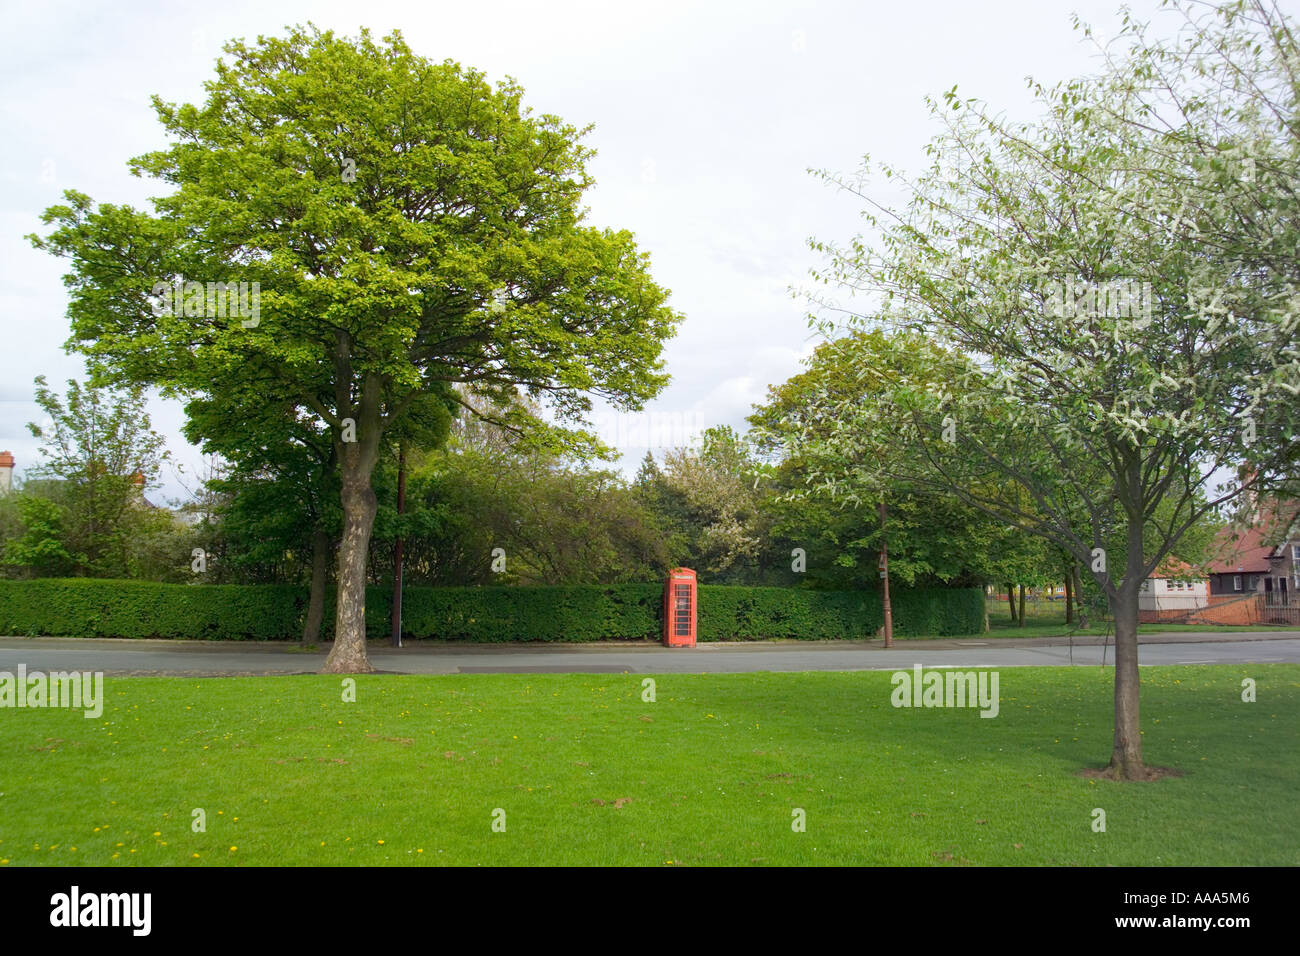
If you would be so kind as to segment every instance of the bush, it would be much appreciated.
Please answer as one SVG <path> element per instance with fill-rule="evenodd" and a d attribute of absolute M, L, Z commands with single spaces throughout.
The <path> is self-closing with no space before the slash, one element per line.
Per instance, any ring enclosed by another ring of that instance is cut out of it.
<path fill-rule="evenodd" d="M 883 605 L 879 591 L 816 591 L 768 587 L 712 586 L 700 586 L 698 636 L 701 641 L 737 639 L 834 639 L 868 639 L 883 626 Z M 982 631 L 984 618 L 984 595 L 981 588 L 891 590 L 891 608 L 895 636 L 976 634 Z"/>
<path fill-rule="evenodd" d="M 306 588 L 280 585 L 180 585 L 104 579 L 40 579 L 28 581 L 0 581 L 0 634 L 228 640 L 298 639 L 309 596 Z M 655 584 L 534 587 L 407 588 L 403 597 L 403 633 L 409 637 L 477 642 L 539 641 L 658 640 L 662 634 L 662 586 Z M 704 585 L 700 587 L 698 640 L 869 639 L 884 623 L 879 593 Z M 980 589 L 897 590 L 891 597 L 897 636 L 973 634 L 982 630 L 985 599 Z M 390 634 L 391 588 L 371 587 L 367 593 L 367 633 L 374 639 Z M 324 638 L 332 634 L 333 601 L 327 601 Z"/>
<path fill-rule="evenodd" d="M 307 589 L 293 586 L 180 585 L 128 580 L 80 578 L 74 579 L 46 579 L 26 581 L 0 581 L 0 634 L 47 635 L 82 637 L 164 638 L 223 640 L 266 640 L 299 636 L 307 602 Z"/>

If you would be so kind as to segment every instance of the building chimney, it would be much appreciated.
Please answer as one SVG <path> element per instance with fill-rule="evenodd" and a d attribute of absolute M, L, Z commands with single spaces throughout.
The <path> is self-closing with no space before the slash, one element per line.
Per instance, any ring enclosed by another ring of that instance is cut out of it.
<path fill-rule="evenodd" d="M 7 451 L 0 451 L 0 495 L 6 494 L 11 490 L 12 484 L 12 476 L 15 460 L 11 452 Z"/>

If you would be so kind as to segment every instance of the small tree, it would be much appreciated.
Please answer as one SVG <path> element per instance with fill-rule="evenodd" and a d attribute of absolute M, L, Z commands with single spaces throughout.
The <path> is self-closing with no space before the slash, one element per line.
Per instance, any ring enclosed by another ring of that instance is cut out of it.
<path fill-rule="evenodd" d="M 49 418 L 49 425 L 28 424 L 29 431 L 43 442 L 39 450 L 45 462 L 31 470 L 28 490 L 48 497 L 62 506 L 63 545 L 73 560 L 69 570 L 80 575 L 131 577 L 129 554 L 138 528 L 144 490 L 157 479 L 163 462 L 169 458 L 164 439 L 152 430 L 142 387 L 114 392 L 69 381 L 65 400 L 48 387 L 44 376 L 36 376 L 36 401 Z M 53 517 L 46 509 L 42 525 Z"/>
<path fill-rule="evenodd" d="M 59 576 L 72 573 L 76 566 L 76 560 L 67 550 L 64 544 L 65 535 L 66 509 L 52 500 L 28 494 L 16 495 L 15 507 L 20 520 L 21 532 L 8 538 L 3 549 L 3 563 L 33 576 Z"/>
<path fill-rule="evenodd" d="M 884 475 L 876 488 L 864 480 L 877 469 L 870 464 L 850 494 L 833 494 L 816 478 L 843 465 L 837 450 L 828 461 L 821 457 L 845 426 L 826 410 L 845 404 L 870 403 L 905 380 L 914 388 L 952 388 L 954 370 L 959 368 L 928 340 L 915 335 L 890 344 L 881 331 L 857 331 L 821 344 L 807 360 L 805 370 L 769 390 L 769 399 L 749 417 L 754 426 L 750 436 L 761 452 L 778 463 L 769 484 L 775 492 L 763 507 L 774 516 L 776 533 L 805 549 L 810 575 L 841 579 L 841 586 L 877 586 L 876 568 L 883 539 L 878 505 L 883 500 L 888 506 L 888 541 L 891 577 L 905 584 L 965 586 L 1039 581 L 1044 565 L 1042 542 L 930 486 L 913 484 Z M 864 458 L 878 460 L 911 453 L 907 447 L 888 440 L 889 427 L 872 431 L 881 441 L 860 450 Z M 894 363 L 883 376 L 873 370 L 885 367 L 885 358 Z"/>
<path fill-rule="evenodd" d="M 842 495 L 868 476 L 889 473 L 940 488 L 1071 553 L 1106 597 L 1116 626 L 1115 729 L 1109 773 L 1119 779 L 1148 779 L 1140 741 L 1137 614 L 1140 585 L 1191 527 L 1247 489 L 1281 479 L 1296 460 L 1300 385 L 1296 268 L 1298 155 L 1294 36 L 1277 16 L 1237 17 L 1244 5 L 1230 4 L 1210 23 L 1196 23 L 1171 49 L 1154 46 L 1138 32 L 1127 56 L 1102 77 L 1041 91 L 1047 114 L 1040 123 L 1010 126 L 952 91 L 934 108 L 947 127 L 933 144 L 934 166 L 914 183 L 908 209 L 891 211 L 880 242 L 842 248 L 816 243 L 831 259 L 822 277 L 870 295 L 884 321 L 934 338 L 965 363 L 953 387 L 924 389 L 902 379 L 868 405 L 828 402 L 819 411 L 842 424 L 834 435 L 806 434 L 837 467 L 818 479 Z M 914 452 L 877 462 L 861 453 L 888 439 Z M 1218 474 L 1244 464 L 1250 480 L 1217 485 Z M 881 376 L 910 357 L 900 351 L 871 370 Z M 860 182 L 835 180 L 861 194 Z"/>

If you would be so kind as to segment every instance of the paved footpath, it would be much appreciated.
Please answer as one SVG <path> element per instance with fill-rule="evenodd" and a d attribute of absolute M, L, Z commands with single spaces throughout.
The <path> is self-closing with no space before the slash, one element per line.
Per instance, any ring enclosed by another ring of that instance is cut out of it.
<path fill-rule="evenodd" d="M 1013 639 L 899 640 L 887 651 L 881 642 L 809 642 L 787 641 L 702 644 L 694 648 L 669 649 L 656 644 L 481 645 L 417 643 L 397 650 L 386 643 L 371 643 L 371 662 L 380 672 L 418 674 L 527 673 L 713 673 L 878 670 L 907 669 L 918 663 L 928 667 L 952 666 L 990 668 L 1041 665 L 1094 665 L 1114 663 L 1114 643 L 1096 637 Z M 30 670 L 91 670 L 116 675 L 222 676 L 315 673 L 322 667 L 329 647 L 310 653 L 287 641 L 267 643 L 0 637 L 0 671 L 15 672 L 20 663 Z M 1300 630 L 1226 633 L 1177 633 L 1141 635 L 1140 660 L 1145 665 L 1300 662 Z"/>

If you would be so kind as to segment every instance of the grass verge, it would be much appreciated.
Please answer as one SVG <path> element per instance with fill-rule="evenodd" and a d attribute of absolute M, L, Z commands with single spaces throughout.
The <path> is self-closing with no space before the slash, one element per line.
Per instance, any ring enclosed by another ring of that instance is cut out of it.
<path fill-rule="evenodd" d="M 1110 750 L 1112 671 L 1095 668 L 1012 668 L 1001 670 L 999 716 L 983 719 L 975 709 L 894 709 L 888 672 L 657 676 L 655 702 L 643 701 L 644 675 L 365 676 L 356 679 L 356 702 L 345 703 L 339 677 L 107 679 L 102 719 L 60 709 L 0 709 L 0 865 L 766 864 L 917 865 L 1300 865 L 1300 821 L 1293 809 L 1300 776 L 1300 664 L 1144 668 L 1142 695 L 1145 758 L 1183 774 L 1146 784 L 1120 784 L 1080 777 L 1079 770 L 1104 764 Z M 1245 677 L 1258 681 L 1258 703 L 1241 702 Z M 1092 831 L 1096 807 L 1106 811 L 1106 832 Z M 806 832 L 794 832 L 795 810 L 804 811 Z"/>

